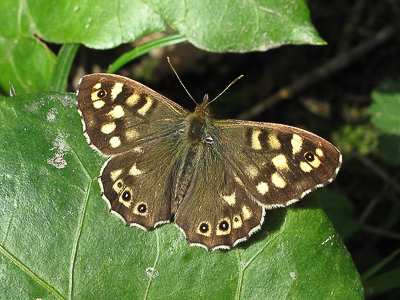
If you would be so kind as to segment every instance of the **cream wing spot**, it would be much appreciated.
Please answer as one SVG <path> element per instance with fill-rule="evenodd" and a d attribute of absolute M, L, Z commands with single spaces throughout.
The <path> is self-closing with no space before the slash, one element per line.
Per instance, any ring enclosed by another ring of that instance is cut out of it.
<path fill-rule="evenodd" d="M 262 195 L 264 195 L 268 192 L 269 188 L 268 184 L 265 182 L 261 181 L 256 187 L 257 191 Z"/>
<path fill-rule="evenodd" d="M 280 155 L 275 156 L 272 160 L 273 163 L 276 168 L 280 170 L 289 169 L 289 167 L 287 163 L 287 160 L 284 154 L 280 154 Z"/>
<path fill-rule="evenodd" d="M 91 100 L 94 102 L 100 99 L 98 96 L 98 91 L 95 91 L 91 93 Z"/>
<path fill-rule="evenodd" d="M 276 173 L 275 173 L 273 174 L 272 174 L 271 178 L 272 182 L 275 186 L 279 188 L 283 188 L 285 187 L 287 183 L 286 182 L 282 177 L 280 174 Z"/>
<path fill-rule="evenodd" d="M 313 169 L 309 164 L 303 161 L 301 163 L 300 161 L 300 166 L 301 170 L 308 173 L 312 171 Z"/>
<path fill-rule="evenodd" d="M 113 185 L 113 189 L 117 194 L 121 194 L 120 193 L 122 190 L 124 186 L 124 184 L 122 180 L 120 179 L 116 181 Z"/>
<path fill-rule="evenodd" d="M 111 138 L 110 139 L 109 141 L 112 148 L 117 148 L 121 145 L 121 141 L 119 137 L 117 136 L 115 136 Z"/>
<path fill-rule="evenodd" d="M 312 167 L 316 169 L 317 168 L 321 165 L 321 162 L 318 157 L 314 155 L 314 160 L 309 162 L 308 162 Z"/>
<path fill-rule="evenodd" d="M 241 216 L 239 215 L 234 215 L 232 221 L 232 225 L 233 229 L 236 229 L 241 227 L 243 223 L 242 220 Z"/>
<path fill-rule="evenodd" d="M 232 206 L 233 205 L 236 203 L 236 196 L 234 191 L 231 195 L 226 196 L 222 196 L 222 199 L 228 204 Z"/>
<path fill-rule="evenodd" d="M 252 214 L 252 213 L 247 206 L 243 205 L 242 208 L 242 214 L 244 219 L 246 220 L 250 218 L 251 218 Z"/>
<path fill-rule="evenodd" d="M 251 147 L 255 150 L 261 150 L 262 148 L 259 138 L 260 134 L 261 134 L 261 130 L 254 130 L 252 134 L 251 141 Z"/>
<path fill-rule="evenodd" d="M 121 203 L 128 208 L 131 206 L 131 202 L 129 201 L 125 201 L 121 199 L 121 196 L 119 199 L 120 204 Z"/>
<path fill-rule="evenodd" d="M 300 152 L 302 148 L 303 140 L 299 135 L 295 134 L 294 133 L 291 140 L 292 150 L 292 154 L 296 154 Z"/>
<path fill-rule="evenodd" d="M 281 144 L 276 134 L 269 134 L 268 137 L 268 143 L 270 148 L 276 150 L 277 150 L 281 148 Z"/>
<path fill-rule="evenodd" d="M 235 182 L 236 182 L 241 185 L 243 186 L 244 185 L 241 179 L 236 175 L 234 177 Z"/>
<path fill-rule="evenodd" d="M 97 109 L 98 109 L 102 108 L 105 104 L 106 103 L 102 100 L 97 100 L 93 102 L 93 107 Z"/>
<path fill-rule="evenodd" d="M 146 104 L 141 107 L 137 112 L 142 115 L 144 116 L 151 107 L 153 104 L 153 100 L 150 96 L 146 97 Z"/>
<path fill-rule="evenodd" d="M 124 87 L 123 83 L 118 82 L 116 83 L 115 83 L 111 90 L 111 99 L 113 102 L 116 98 L 122 91 L 123 85 Z"/>
<path fill-rule="evenodd" d="M 107 114 L 110 115 L 112 118 L 117 119 L 122 118 L 125 114 L 123 107 L 121 105 L 117 105 Z"/>
<path fill-rule="evenodd" d="M 100 82 L 96 84 L 93 86 L 93 89 L 95 89 L 99 90 L 101 87 L 101 83 Z"/>
<path fill-rule="evenodd" d="M 317 148 L 315 152 L 316 152 L 316 153 L 319 157 L 323 157 L 324 155 L 323 151 L 321 150 L 323 149 Z"/>
<path fill-rule="evenodd" d="M 113 181 L 116 181 L 122 173 L 122 169 L 117 169 L 119 170 L 115 170 L 110 172 L 110 176 Z"/>
<path fill-rule="evenodd" d="M 131 107 L 137 104 L 140 98 L 140 95 L 136 93 L 133 94 L 127 98 L 126 103 L 127 105 Z"/>
<path fill-rule="evenodd" d="M 132 151 L 138 153 L 143 153 L 143 151 L 141 147 L 138 146 L 134 148 L 133 147 Z"/>
<path fill-rule="evenodd" d="M 133 129 L 129 129 L 125 132 L 125 136 L 128 141 L 131 141 L 138 138 L 139 136 L 139 132 L 137 130 Z"/>
<path fill-rule="evenodd" d="M 117 125 L 113 122 L 111 122 L 106 124 L 101 127 L 101 132 L 105 134 L 109 134 L 113 132 L 115 130 L 116 126 Z"/>
<path fill-rule="evenodd" d="M 246 173 L 251 177 L 249 178 L 254 178 L 259 175 L 259 170 L 254 166 L 251 165 L 246 167 Z"/>
<path fill-rule="evenodd" d="M 139 169 L 137 168 L 136 163 L 130 168 L 130 169 L 128 173 L 129 175 L 133 176 L 137 176 L 142 174 L 143 172 Z"/>

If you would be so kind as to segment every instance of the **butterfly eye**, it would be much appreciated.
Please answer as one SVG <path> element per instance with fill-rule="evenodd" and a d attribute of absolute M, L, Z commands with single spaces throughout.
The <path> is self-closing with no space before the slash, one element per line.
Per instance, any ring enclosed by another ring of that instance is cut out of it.
<path fill-rule="evenodd" d="M 201 233 L 207 233 L 209 230 L 209 226 L 207 225 L 209 224 L 204 223 L 200 224 L 200 225 L 199 229 Z"/>
<path fill-rule="evenodd" d="M 106 96 L 106 91 L 103 89 L 102 89 L 97 92 L 97 96 L 98 98 L 102 98 Z"/>
<path fill-rule="evenodd" d="M 122 195 L 122 200 L 125 201 L 130 201 L 131 197 L 131 193 L 129 191 L 125 191 Z"/>
<path fill-rule="evenodd" d="M 306 152 L 304 156 L 307 161 L 310 162 L 314 161 L 315 158 L 313 153 L 311 152 Z"/>
<path fill-rule="evenodd" d="M 229 223 L 226 221 L 222 221 L 221 223 L 220 221 L 219 228 L 220 230 L 225 231 L 229 230 Z"/>

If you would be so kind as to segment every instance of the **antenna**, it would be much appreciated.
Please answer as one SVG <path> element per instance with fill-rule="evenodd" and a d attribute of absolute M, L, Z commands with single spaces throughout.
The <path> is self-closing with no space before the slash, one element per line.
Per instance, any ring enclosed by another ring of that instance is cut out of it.
<path fill-rule="evenodd" d="M 213 99 L 211 101 L 210 100 L 208 104 L 210 104 L 223 94 L 223 93 L 235 83 L 243 77 L 245 76 L 243 75 L 241 75 L 239 76 L 232 81 L 224 90 Z"/>
<path fill-rule="evenodd" d="M 173 66 L 171 62 L 169 57 L 167 57 L 168 62 L 170 66 L 174 72 L 179 81 L 189 96 L 194 102 L 197 106 L 198 104 L 189 92 L 181 80 L 179 76 Z"/>
<path fill-rule="evenodd" d="M 194 102 L 197 106 L 198 104 L 189 92 L 181 80 L 179 76 L 173 66 L 171 62 L 169 57 L 167 57 L 168 62 L 170 66 L 174 72 L 179 81 L 187 93 Z M 240 75 L 231 82 L 222 92 L 218 94 L 215 98 L 208 102 L 206 106 L 214 101 L 218 98 L 229 88 L 240 79 L 243 77 L 244 77 L 244 75 Z"/>

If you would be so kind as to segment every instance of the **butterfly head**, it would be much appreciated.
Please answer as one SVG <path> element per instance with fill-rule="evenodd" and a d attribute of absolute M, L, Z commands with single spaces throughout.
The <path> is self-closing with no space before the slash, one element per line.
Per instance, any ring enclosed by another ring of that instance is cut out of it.
<path fill-rule="evenodd" d="M 211 110 L 209 106 L 208 106 L 211 102 L 210 103 L 208 94 L 205 94 L 204 98 L 202 103 L 196 107 L 195 112 L 199 117 L 204 118 L 210 115 L 211 114 Z"/>

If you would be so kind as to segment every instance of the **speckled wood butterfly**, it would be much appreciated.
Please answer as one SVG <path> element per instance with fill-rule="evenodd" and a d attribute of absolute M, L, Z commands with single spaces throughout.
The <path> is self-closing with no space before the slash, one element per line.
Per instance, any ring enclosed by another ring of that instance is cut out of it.
<path fill-rule="evenodd" d="M 207 94 L 202 104 L 197 106 L 194 112 L 190 112 L 179 105 L 138 82 L 120 76 L 107 74 L 93 74 L 82 77 L 77 94 L 78 107 L 88 142 L 102 153 L 111 156 L 102 168 L 99 180 L 103 196 L 109 204 L 111 211 L 122 217 L 127 226 L 136 226 L 146 230 L 150 230 L 175 218 L 175 224 L 185 235 L 189 244 L 203 247 L 208 250 L 229 249 L 243 241 L 260 228 L 263 223 L 266 209 L 287 206 L 297 201 L 310 192 L 331 182 L 336 176 L 341 165 L 341 154 L 334 146 L 322 138 L 301 129 L 285 125 L 235 120 L 216 120 L 211 117 Z"/>

